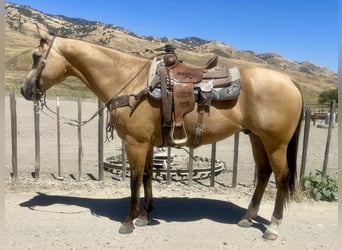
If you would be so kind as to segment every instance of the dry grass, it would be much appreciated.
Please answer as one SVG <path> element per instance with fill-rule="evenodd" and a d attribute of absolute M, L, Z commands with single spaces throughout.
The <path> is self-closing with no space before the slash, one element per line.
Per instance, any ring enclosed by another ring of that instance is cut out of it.
<path fill-rule="evenodd" d="M 310 103 L 316 103 L 320 92 L 332 88 L 336 88 L 338 80 L 336 74 L 331 74 L 324 71 L 311 74 L 301 72 L 298 67 L 290 66 L 286 69 L 276 64 L 270 64 L 260 58 L 256 57 L 252 52 L 246 52 L 237 50 L 229 46 L 219 42 L 210 42 L 197 46 L 191 46 L 172 39 L 163 40 L 159 38 L 151 40 L 145 39 L 129 32 L 100 24 L 92 24 L 92 31 L 76 32 L 80 28 L 66 20 L 57 19 L 34 10 L 30 10 L 38 16 L 42 16 L 51 27 L 60 28 L 62 20 L 64 26 L 68 28 L 72 37 L 114 48 L 129 53 L 133 53 L 148 58 L 161 53 L 161 49 L 168 43 L 176 45 L 179 58 L 190 64 L 197 65 L 203 65 L 215 54 L 220 54 L 219 61 L 219 65 L 231 67 L 236 66 L 242 67 L 245 66 L 257 66 L 269 68 L 286 73 L 298 82 L 303 93 L 305 102 Z M 17 21 L 13 22 L 12 17 L 20 12 L 16 8 L 10 7 L 7 11 L 5 34 L 5 63 L 6 81 L 5 85 L 7 90 L 18 90 L 25 76 L 30 69 L 32 63 L 31 54 L 39 42 L 34 23 L 40 21 L 21 15 L 20 19 L 23 24 L 20 32 L 10 28 L 12 24 L 18 25 Z M 77 90 L 86 95 L 91 95 L 78 80 L 72 79 L 66 81 L 53 90 L 58 94 L 69 95 Z M 291 62 L 281 57 L 276 58 L 282 62 L 291 64 Z"/>

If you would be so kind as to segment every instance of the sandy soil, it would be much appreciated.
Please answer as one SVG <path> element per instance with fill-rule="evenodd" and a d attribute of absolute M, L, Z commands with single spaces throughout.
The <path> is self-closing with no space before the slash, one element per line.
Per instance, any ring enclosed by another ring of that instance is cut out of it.
<path fill-rule="evenodd" d="M 227 171 L 217 176 L 215 180 L 215 187 L 210 188 L 208 179 L 196 180 L 190 188 L 187 181 L 179 182 L 174 181 L 169 185 L 162 181 L 154 181 L 155 208 L 151 215 L 151 224 L 143 228 L 137 228 L 131 235 L 120 235 L 118 231 L 121 221 L 126 215 L 129 202 L 129 178 L 123 181 L 113 173 L 106 172 L 104 181 L 92 180 L 98 178 L 97 159 L 97 119 L 82 128 L 83 142 L 82 180 L 78 183 L 77 157 L 78 147 L 77 128 L 61 123 L 61 163 L 63 180 L 56 180 L 57 171 L 56 120 L 41 112 L 41 162 L 40 179 L 36 180 L 31 177 L 35 164 L 34 147 L 33 104 L 17 96 L 18 130 L 18 180 L 11 179 L 11 142 L 9 102 L 6 96 L 5 139 L 6 150 L 5 168 L 6 240 L 5 249 L 337 249 L 337 202 L 314 202 L 298 195 L 297 202 L 293 200 L 285 211 L 279 238 L 273 242 L 264 241 L 261 237 L 272 214 L 275 190 L 272 180 L 261 206 L 259 216 L 252 227 L 248 229 L 238 227 L 236 223 L 244 214 L 253 190 L 253 162 L 248 137 L 240 134 L 238 181 L 238 188 L 232 188 L 233 136 L 217 144 L 217 159 L 226 162 Z M 322 167 L 327 130 L 311 126 L 306 174 Z M 329 156 L 328 173 L 337 178 L 337 166 L 338 149 L 337 144 L 338 130 L 336 126 L 333 130 Z M 60 109 L 62 116 L 75 119 L 77 115 L 77 102 L 62 100 Z M 104 153 L 105 157 L 120 154 L 121 142 L 116 138 L 111 143 L 105 143 Z M 89 101 L 82 104 L 84 120 L 97 110 L 97 101 Z M 211 146 L 204 146 L 195 150 L 195 154 L 210 158 Z M 186 154 L 185 151 L 173 149 L 174 154 Z M 52 108 L 55 104 L 55 100 L 47 100 Z M 300 167 L 301 152 L 298 161 Z"/>

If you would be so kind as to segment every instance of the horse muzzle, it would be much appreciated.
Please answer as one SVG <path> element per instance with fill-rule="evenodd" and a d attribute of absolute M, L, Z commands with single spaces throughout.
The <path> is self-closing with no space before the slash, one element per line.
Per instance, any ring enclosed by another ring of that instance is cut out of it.
<path fill-rule="evenodd" d="M 21 95 L 27 100 L 33 100 L 34 96 L 34 88 L 35 84 L 33 79 L 31 78 L 26 78 L 23 83 L 20 90 Z"/>

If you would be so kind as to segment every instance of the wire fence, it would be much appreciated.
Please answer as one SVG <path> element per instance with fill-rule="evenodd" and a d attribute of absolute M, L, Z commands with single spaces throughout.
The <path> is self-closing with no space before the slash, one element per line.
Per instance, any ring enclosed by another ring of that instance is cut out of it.
<path fill-rule="evenodd" d="M 331 136 L 331 132 L 337 122 L 338 117 L 337 106 L 335 102 L 331 102 L 328 106 L 319 106 L 319 111 L 312 105 L 306 105 L 303 118 L 304 134 L 302 144 L 302 149 L 300 171 L 300 179 L 305 175 L 310 133 L 310 122 L 316 123 L 327 128 L 327 135 L 322 169 L 322 173 L 326 173 L 328 164 Z M 98 146 L 98 180 L 104 180 L 104 170 L 110 168 L 111 164 L 104 155 L 103 147 L 104 143 L 105 124 L 104 117 L 104 106 L 102 102 L 98 100 L 98 110 L 92 117 L 98 119 Z M 17 117 L 16 98 L 14 93 L 10 93 L 11 132 L 12 147 L 11 149 L 12 155 L 12 174 L 13 178 L 18 178 L 18 166 L 17 162 L 18 148 L 18 126 L 22 125 L 17 123 Z M 39 103 L 35 103 L 33 111 L 35 135 L 35 160 L 33 178 L 40 178 L 40 120 L 41 108 Z M 82 154 L 83 148 L 82 141 L 82 126 L 87 123 L 82 122 L 82 98 L 76 98 L 78 113 L 77 120 L 72 120 L 77 127 L 78 149 L 77 159 L 78 173 L 77 180 L 81 180 L 82 172 Z M 59 105 L 61 101 L 57 97 L 56 104 L 56 111 L 45 111 L 44 114 L 48 115 L 56 121 L 57 133 L 57 160 L 58 162 L 57 179 L 63 179 L 61 172 L 61 164 L 60 121 L 69 119 L 60 114 Z M 238 180 L 239 150 L 239 133 L 234 135 L 234 145 L 232 179 L 232 187 L 236 187 Z M 210 167 L 206 170 L 210 180 L 210 186 L 214 186 L 218 160 L 217 162 L 216 155 L 217 146 L 215 142 L 211 147 Z M 191 186 L 194 174 L 198 174 L 198 170 L 193 168 L 193 149 L 187 149 L 189 154 L 186 171 L 183 175 L 187 177 L 189 185 Z M 171 162 L 171 148 L 167 148 L 167 156 L 164 160 L 165 174 L 167 183 L 171 183 L 172 179 Z M 129 167 L 125 155 L 124 149 L 122 146 L 122 156 L 120 159 L 119 170 L 121 174 L 121 178 L 124 179 L 129 171 Z M 251 178 L 256 178 L 253 174 Z M 158 168 L 154 171 L 158 172 Z"/>

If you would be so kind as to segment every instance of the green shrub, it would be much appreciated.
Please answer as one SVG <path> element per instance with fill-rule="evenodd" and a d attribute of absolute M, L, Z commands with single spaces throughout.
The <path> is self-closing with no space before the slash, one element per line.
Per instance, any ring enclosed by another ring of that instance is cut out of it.
<path fill-rule="evenodd" d="M 309 176 L 303 177 L 302 184 L 302 186 L 304 190 L 309 196 L 310 197 L 314 198 L 317 202 L 319 200 L 330 201 L 334 201 L 338 198 L 337 197 L 338 188 L 336 179 L 334 179 L 328 176 L 329 175 L 324 175 L 322 171 L 316 170 L 315 174 L 311 172 Z"/>
<path fill-rule="evenodd" d="M 338 103 L 338 88 L 334 88 L 336 89 L 332 89 L 324 91 L 319 94 L 319 99 L 318 101 L 320 104 L 325 103 L 329 103 L 334 100 Z"/>

